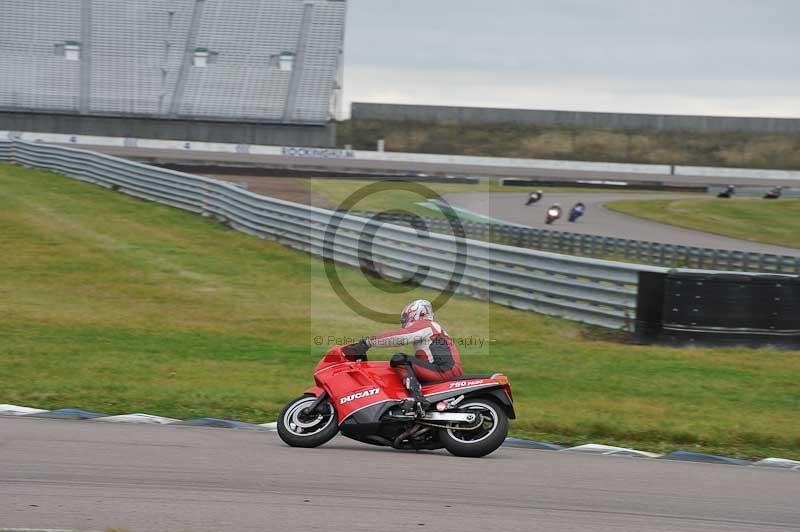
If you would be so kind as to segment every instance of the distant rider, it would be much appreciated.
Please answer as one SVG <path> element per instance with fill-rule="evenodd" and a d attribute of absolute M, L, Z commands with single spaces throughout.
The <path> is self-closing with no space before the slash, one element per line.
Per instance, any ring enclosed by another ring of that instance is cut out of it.
<path fill-rule="evenodd" d="M 731 198 L 735 193 L 735 186 L 733 185 L 728 185 L 724 191 L 718 194 L 718 198 Z"/>
<path fill-rule="evenodd" d="M 434 315 L 431 303 L 426 300 L 416 300 L 405 306 L 400 317 L 401 328 L 384 332 L 344 347 L 347 351 L 363 356 L 370 347 L 392 347 L 413 346 L 414 351 L 413 356 L 398 353 L 391 358 L 391 366 L 401 370 L 406 382 L 406 386 L 418 402 L 424 405 L 425 401 L 421 394 L 420 383 L 450 380 L 458 377 L 463 374 L 459 352 L 455 344 L 439 324 L 433 321 Z M 413 374 L 408 374 L 403 368 L 413 365 Z"/>
<path fill-rule="evenodd" d="M 525 205 L 527 206 L 538 202 L 543 196 L 543 191 L 539 190 L 535 192 L 531 192 L 527 201 Z"/>
<path fill-rule="evenodd" d="M 582 202 L 578 202 L 572 207 L 569 218 L 569 222 L 576 222 L 579 218 L 583 216 L 586 210 L 586 206 Z"/>

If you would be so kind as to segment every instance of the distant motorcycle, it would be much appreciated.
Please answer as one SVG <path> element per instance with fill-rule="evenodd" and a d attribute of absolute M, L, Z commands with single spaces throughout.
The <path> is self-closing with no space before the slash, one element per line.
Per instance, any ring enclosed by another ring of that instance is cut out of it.
<path fill-rule="evenodd" d="M 764 199 L 779 199 L 782 195 L 782 189 L 783 187 L 778 186 L 769 191 L 768 193 L 764 195 Z"/>
<path fill-rule="evenodd" d="M 562 217 L 562 208 L 558 205 L 554 205 L 547 209 L 545 224 L 550 225 L 557 220 Z"/>
<path fill-rule="evenodd" d="M 530 193 L 530 194 L 525 205 L 528 206 L 536 203 L 541 200 L 543 196 L 543 192 L 541 190 L 534 192 Z"/>
<path fill-rule="evenodd" d="M 586 210 L 586 206 L 582 202 L 578 202 L 571 209 L 569 218 L 569 222 L 575 222 L 584 215 Z"/>
<path fill-rule="evenodd" d="M 724 191 L 720 192 L 717 196 L 719 198 L 731 198 L 735 193 L 735 186 L 731 185 L 728 185 Z"/>

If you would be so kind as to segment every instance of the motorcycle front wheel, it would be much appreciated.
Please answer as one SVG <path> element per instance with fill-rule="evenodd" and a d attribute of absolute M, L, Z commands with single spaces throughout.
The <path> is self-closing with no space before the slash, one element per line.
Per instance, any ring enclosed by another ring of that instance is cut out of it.
<path fill-rule="evenodd" d="M 310 448 L 321 446 L 332 438 L 338 433 L 338 420 L 332 404 L 328 401 L 324 401 L 320 406 L 321 412 L 307 412 L 304 411 L 316 401 L 316 397 L 307 395 L 290 401 L 281 412 L 277 421 L 277 429 L 280 437 L 288 446 Z"/>
<path fill-rule="evenodd" d="M 491 453 L 502 445 L 508 433 L 509 423 L 507 415 L 497 403 L 488 399 L 478 398 L 466 401 L 458 406 L 459 410 L 472 410 L 481 415 L 480 422 L 476 425 L 467 427 L 459 426 L 446 429 L 440 429 L 439 436 L 445 448 L 453 455 L 463 457 L 481 457 Z"/>

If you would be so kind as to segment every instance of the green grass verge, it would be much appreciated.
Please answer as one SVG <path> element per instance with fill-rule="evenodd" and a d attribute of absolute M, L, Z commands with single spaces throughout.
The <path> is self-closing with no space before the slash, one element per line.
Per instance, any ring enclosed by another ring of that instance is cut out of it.
<path fill-rule="evenodd" d="M 606 207 L 619 212 L 672 225 L 714 233 L 735 238 L 795 248 L 800 248 L 800 199 L 786 199 L 771 201 L 760 199 L 731 199 L 725 200 L 711 198 L 707 199 L 620 201 L 607 203 Z"/>
<path fill-rule="evenodd" d="M 315 345 L 314 336 L 371 334 L 385 326 L 351 313 L 334 294 L 317 259 L 229 229 L 198 216 L 124 196 L 49 173 L 0 164 L 0 402 L 48 408 L 79 407 L 113 414 L 140 411 L 172 417 L 214 416 L 261 422 L 273 419 L 284 403 L 311 385 L 311 370 L 326 347 Z M 799 353 L 737 349 L 677 349 L 623 345 L 602 332 L 567 321 L 455 297 L 439 311 L 439 319 L 455 338 L 480 337 L 486 342 L 461 349 L 467 372 L 503 370 L 511 376 L 519 417 L 512 425 L 513 434 L 574 444 L 592 441 L 655 450 L 682 448 L 752 457 L 777 456 L 800 459 L 800 415 L 797 410 Z M 390 294 L 371 284 L 355 269 L 339 269 L 343 282 L 355 298 L 394 314 L 407 299 L 436 295 L 420 288 L 409 294 Z M 392 351 L 375 351 L 372 357 L 386 360 Z"/>

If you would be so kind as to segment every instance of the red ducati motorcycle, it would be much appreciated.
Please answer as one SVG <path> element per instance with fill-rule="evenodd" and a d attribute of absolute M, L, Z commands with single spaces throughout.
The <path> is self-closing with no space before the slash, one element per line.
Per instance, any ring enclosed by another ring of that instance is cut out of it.
<path fill-rule="evenodd" d="M 462 375 L 456 380 L 431 383 L 422 386 L 422 393 L 429 405 L 419 408 L 397 370 L 387 362 L 369 362 L 366 357 L 346 353 L 341 346 L 335 346 L 326 353 L 315 369 L 314 377 L 316 384 L 302 396 L 288 403 L 277 420 L 278 433 L 285 443 L 294 447 L 318 447 L 331 439 L 340 431 L 347 437 L 365 443 L 402 449 L 446 449 L 455 456 L 478 457 L 494 452 L 504 441 L 508 431 L 509 419 L 515 419 L 512 395 L 508 378 L 500 373 L 489 375 Z M 413 366 L 405 365 L 408 378 L 414 378 Z"/>

